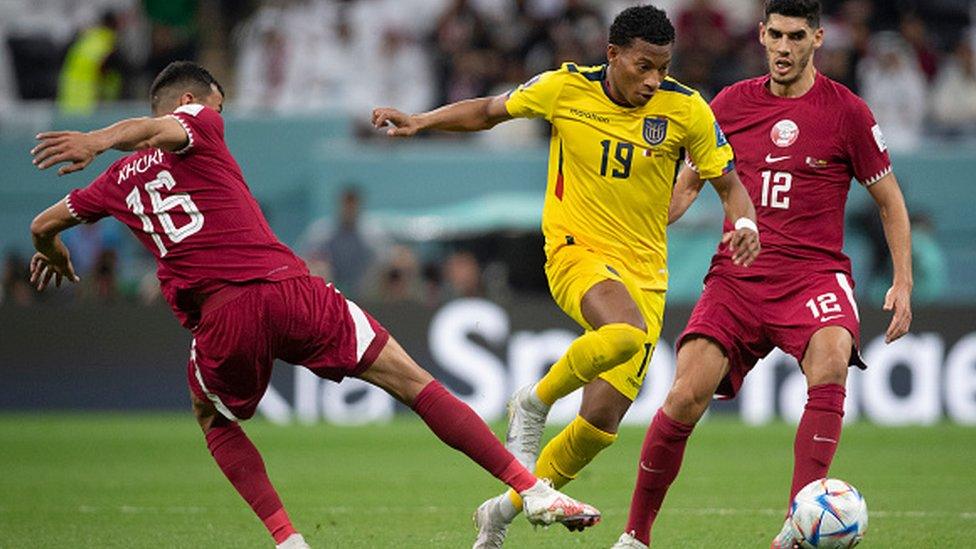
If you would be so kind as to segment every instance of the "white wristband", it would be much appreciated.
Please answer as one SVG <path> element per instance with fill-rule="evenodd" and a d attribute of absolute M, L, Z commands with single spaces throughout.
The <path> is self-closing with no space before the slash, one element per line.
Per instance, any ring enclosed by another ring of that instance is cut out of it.
<path fill-rule="evenodd" d="M 734 226 L 735 230 L 748 229 L 758 234 L 758 228 L 755 222 L 751 219 L 744 217 L 740 217 L 735 221 Z"/>

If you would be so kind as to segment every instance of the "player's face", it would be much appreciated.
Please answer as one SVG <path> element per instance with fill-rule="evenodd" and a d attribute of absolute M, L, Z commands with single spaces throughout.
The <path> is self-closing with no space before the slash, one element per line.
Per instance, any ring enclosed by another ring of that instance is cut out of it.
<path fill-rule="evenodd" d="M 623 47 L 612 44 L 608 46 L 608 59 L 609 63 L 608 78 L 611 89 L 617 99 L 635 107 L 641 107 L 651 99 L 667 75 L 672 53 L 672 45 L 659 45 L 651 44 L 641 39 L 634 39 L 630 45 Z"/>
<path fill-rule="evenodd" d="M 760 24 L 760 41 L 766 49 L 770 74 L 773 81 L 782 85 L 791 85 L 806 73 L 813 70 L 811 63 L 814 51 L 823 44 L 823 28 L 812 29 L 806 19 L 801 17 L 789 17 L 778 14 L 771 14 L 766 22 Z"/>

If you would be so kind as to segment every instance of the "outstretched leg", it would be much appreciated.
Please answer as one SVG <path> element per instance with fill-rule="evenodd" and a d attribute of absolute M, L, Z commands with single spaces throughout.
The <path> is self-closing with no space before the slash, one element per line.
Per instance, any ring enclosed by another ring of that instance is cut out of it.
<path fill-rule="evenodd" d="M 194 414 L 205 435 L 208 448 L 219 467 L 237 491 L 264 524 L 277 544 L 281 544 L 297 533 L 290 520 L 276 491 L 270 481 L 261 455 L 238 424 L 219 414 L 212 403 L 201 399 L 191 392 L 191 397 Z M 300 548 L 305 545 L 293 545 Z"/>
<path fill-rule="evenodd" d="M 360 375 L 362 379 L 380 387 L 414 410 L 443 442 L 460 451 L 526 498 L 532 498 L 530 520 L 541 523 L 561 522 L 571 527 L 583 528 L 599 522 L 599 513 L 591 507 L 561 495 L 542 483 L 510 454 L 482 420 L 473 410 L 450 393 L 426 371 L 416 364 L 395 340 L 391 337 L 373 364 Z M 528 499 L 525 506 L 530 507 Z"/>
<path fill-rule="evenodd" d="M 729 369 L 729 362 L 720 346 L 711 339 L 692 336 L 684 342 L 678 353 L 675 379 L 664 404 L 658 411 L 648 428 L 640 455 L 637 479 L 624 536 L 648 545 L 650 541 L 650 530 L 671 484 L 676 477 L 680 468 L 686 443 L 695 425 L 704 413 L 719 384 Z"/>

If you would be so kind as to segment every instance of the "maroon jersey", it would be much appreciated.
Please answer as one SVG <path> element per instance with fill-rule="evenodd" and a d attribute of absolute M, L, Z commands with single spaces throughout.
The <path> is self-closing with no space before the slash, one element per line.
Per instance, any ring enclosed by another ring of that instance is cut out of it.
<path fill-rule="evenodd" d="M 309 274 L 306 265 L 274 235 L 244 180 L 241 170 L 225 145 L 223 118 L 213 109 L 197 104 L 189 104 L 179 108 L 171 115 L 184 126 L 189 140 L 186 148 L 173 153 L 157 149 L 138 151 L 115 162 L 86 188 L 73 190 L 67 197 L 68 209 L 81 222 L 94 222 L 106 216 L 114 217 L 129 227 L 156 258 L 162 293 L 184 327 L 194 327 L 199 319 L 199 303 L 203 297 L 227 284 L 258 280 L 275 281 Z"/>
<path fill-rule="evenodd" d="M 709 272 L 739 276 L 762 275 L 778 272 L 850 272 L 850 261 L 843 253 L 844 210 L 852 178 L 868 187 L 891 172 L 891 165 L 882 134 L 867 105 L 845 87 L 818 73 L 812 88 L 802 96 L 794 98 L 777 97 L 768 90 L 769 76 L 742 81 L 723 90 L 711 103 L 716 118 L 735 151 L 737 171 L 755 206 L 763 251 L 749 268 L 734 266 L 726 246 L 719 246 Z M 730 222 L 726 221 L 724 231 L 733 230 Z"/>

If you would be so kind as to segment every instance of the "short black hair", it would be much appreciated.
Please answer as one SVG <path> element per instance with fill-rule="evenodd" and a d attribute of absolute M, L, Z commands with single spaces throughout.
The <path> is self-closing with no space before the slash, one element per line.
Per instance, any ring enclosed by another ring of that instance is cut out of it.
<path fill-rule="evenodd" d="M 765 20 L 768 21 L 771 14 L 776 14 L 788 17 L 798 17 L 805 18 L 808 24 L 811 28 L 816 29 L 820 27 L 821 9 L 821 5 L 819 0 L 766 0 L 764 11 L 765 15 Z"/>
<path fill-rule="evenodd" d="M 210 95 L 213 84 L 223 96 L 224 90 L 220 84 L 209 71 L 196 63 L 189 61 L 174 61 L 169 64 L 157 75 L 150 88 L 150 96 L 151 104 L 154 111 L 165 94 L 172 89 L 180 88 L 179 91 L 190 91 L 201 98 Z"/>
<path fill-rule="evenodd" d="M 655 45 L 667 45 L 673 43 L 675 39 L 675 29 L 664 11 L 651 5 L 642 5 L 628 8 L 619 13 L 614 19 L 609 30 L 609 43 L 619 46 L 626 47 L 638 38 Z"/>

